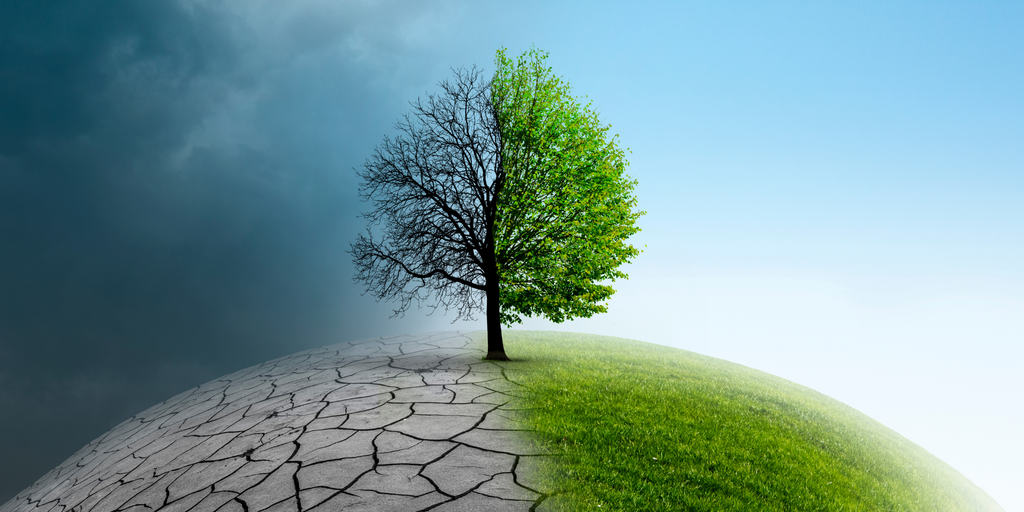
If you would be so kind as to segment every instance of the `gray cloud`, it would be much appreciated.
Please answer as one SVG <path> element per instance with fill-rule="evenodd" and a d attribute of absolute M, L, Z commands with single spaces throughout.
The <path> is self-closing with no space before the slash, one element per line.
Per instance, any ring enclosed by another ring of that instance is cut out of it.
<path fill-rule="evenodd" d="M 6 500 L 97 435 L 135 413 L 182 390 L 238 368 L 301 348 L 382 333 L 362 319 L 379 308 L 353 285 L 346 248 L 360 226 L 352 167 L 360 163 L 414 96 L 431 87 L 437 73 L 424 54 L 436 29 L 451 22 L 447 6 L 345 4 L 126 2 L 5 2 L 0 9 L 0 172 L 0 404 L 10 421 L 0 422 L 0 503 Z"/>

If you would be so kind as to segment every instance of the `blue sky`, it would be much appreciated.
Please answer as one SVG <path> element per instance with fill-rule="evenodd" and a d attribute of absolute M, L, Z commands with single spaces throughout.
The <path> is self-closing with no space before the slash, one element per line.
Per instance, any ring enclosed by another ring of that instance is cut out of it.
<path fill-rule="evenodd" d="M 523 33 L 504 32 L 498 44 L 520 49 L 532 43 L 551 52 L 551 65 L 592 101 L 632 152 L 630 172 L 638 180 L 643 232 L 634 239 L 647 248 L 631 267 L 607 315 L 555 326 L 543 321 L 527 321 L 525 328 L 574 330 L 642 339 L 720 357 L 788 378 L 826 393 L 860 409 L 943 458 L 995 497 L 1008 510 L 1024 510 L 1024 497 L 1016 489 L 1024 477 L 1017 462 L 1024 456 L 1024 416 L 1014 404 L 1024 403 L 1024 381 L 1018 369 L 1024 355 L 1024 88 L 1024 11 L 1019 5 L 901 2 L 839 6 L 804 3 L 749 5 L 714 3 L 611 5 L 590 9 L 567 5 L 535 23 L 514 21 Z"/>
<path fill-rule="evenodd" d="M 863 411 L 950 463 L 1010 510 L 1022 511 L 1024 389 L 1024 120 L 1024 5 L 1009 2 L 703 3 L 497 2 L 167 2 L 50 5 L 8 1 L 0 12 L 0 239 L 8 240 L 0 257 L 0 406 L 23 412 L 24 422 L 0 426 L 0 437 L 24 440 L 0 449 L 0 481 L 0 502 L 26 486 L 87 442 L 138 411 L 196 384 L 279 355 L 342 340 L 441 329 L 480 329 L 483 322 L 459 322 L 423 310 L 390 320 L 390 306 L 361 295 L 345 250 L 361 227 L 354 172 L 416 98 L 431 92 L 456 67 L 476 65 L 489 72 L 498 46 L 517 54 L 533 45 L 550 53 L 549 64 L 594 105 L 626 147 L 640 208 L 647 210 L 633 243 L 644 248 L 603 316 L 557 325 L 534 319 L 517 328 L 574 330 L 639 339 L 724 358 L 807 385 Z"/>

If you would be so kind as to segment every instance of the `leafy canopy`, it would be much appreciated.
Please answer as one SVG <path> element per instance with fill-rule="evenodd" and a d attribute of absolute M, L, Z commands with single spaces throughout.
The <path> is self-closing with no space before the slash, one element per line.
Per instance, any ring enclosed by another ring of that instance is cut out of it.
<path fill-rule="evenodd" d="M 555 322 L 607 312 L 606 301 L 615 291 L 606 281 L 629 277 L 617 268 L 641 252 L 625 242 L 628 237 L 640 231 L 634 221 L 646 212 L 631 210 L 638 203 L 632 192 L 637 182 L 623 173 L 627 164 L 624 152 L 608 134 L 611 125 L 603 125 L 589 103 L 584 105 L 572 96 L 569 85 L 544 66 L 548 54 L 532 48 L 513 61 L 502 48 L 496 55 L 496 71 L 491 86 L 491 98 L 501 133 L 501 163 L 505 176 L 498 199 L 494 230 L 495 249 L 500 282 L 501 322 L 506 325 L 521 321 L 521 316 L 544 316 Z"/>

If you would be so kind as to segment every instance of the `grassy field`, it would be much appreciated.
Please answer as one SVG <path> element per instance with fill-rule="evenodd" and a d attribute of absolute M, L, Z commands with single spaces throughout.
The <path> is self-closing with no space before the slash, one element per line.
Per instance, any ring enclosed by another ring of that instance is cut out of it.
<path fill-rule="evenodd" d="M 561 461 L 547 470 L 563 492 L 548 504 L 559 510 L 678 511 L 770 510 L 777 511 L 1002 511 L 994 501 L 957 471 L 906 439 L 846 405 L 800 385 L 737 364 L 673 348 L 625 339 L 578 334 L 505 330 L 506 351 L 515 361 L 503 363 L 508 377 L 530 387 L 528 420 Z"/>

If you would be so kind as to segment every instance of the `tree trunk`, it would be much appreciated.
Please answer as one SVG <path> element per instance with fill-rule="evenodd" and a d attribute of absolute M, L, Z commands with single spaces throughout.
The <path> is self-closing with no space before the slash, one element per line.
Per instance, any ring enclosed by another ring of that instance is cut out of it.
<path fill-rule="evenodd" d="M 485 248 L 482 255 L 485 279 L 487 338 L 488 346 L 486 360 L 508 361 L 503 344 L 500 319 L 500 285 L 497 264 L 494 250 L 493 229 L 489 229 L 486 235 Z"/>
<path fill-rule="evenodd" d="M 490 360 L 509 361 L 504 349 L 499 315 L 500 309 L 499 284 L 496 275 L 493 279 L 489 278 L 487 280 L 486 300 L 487 316 L 487 354 L 485 359 Z"/>

